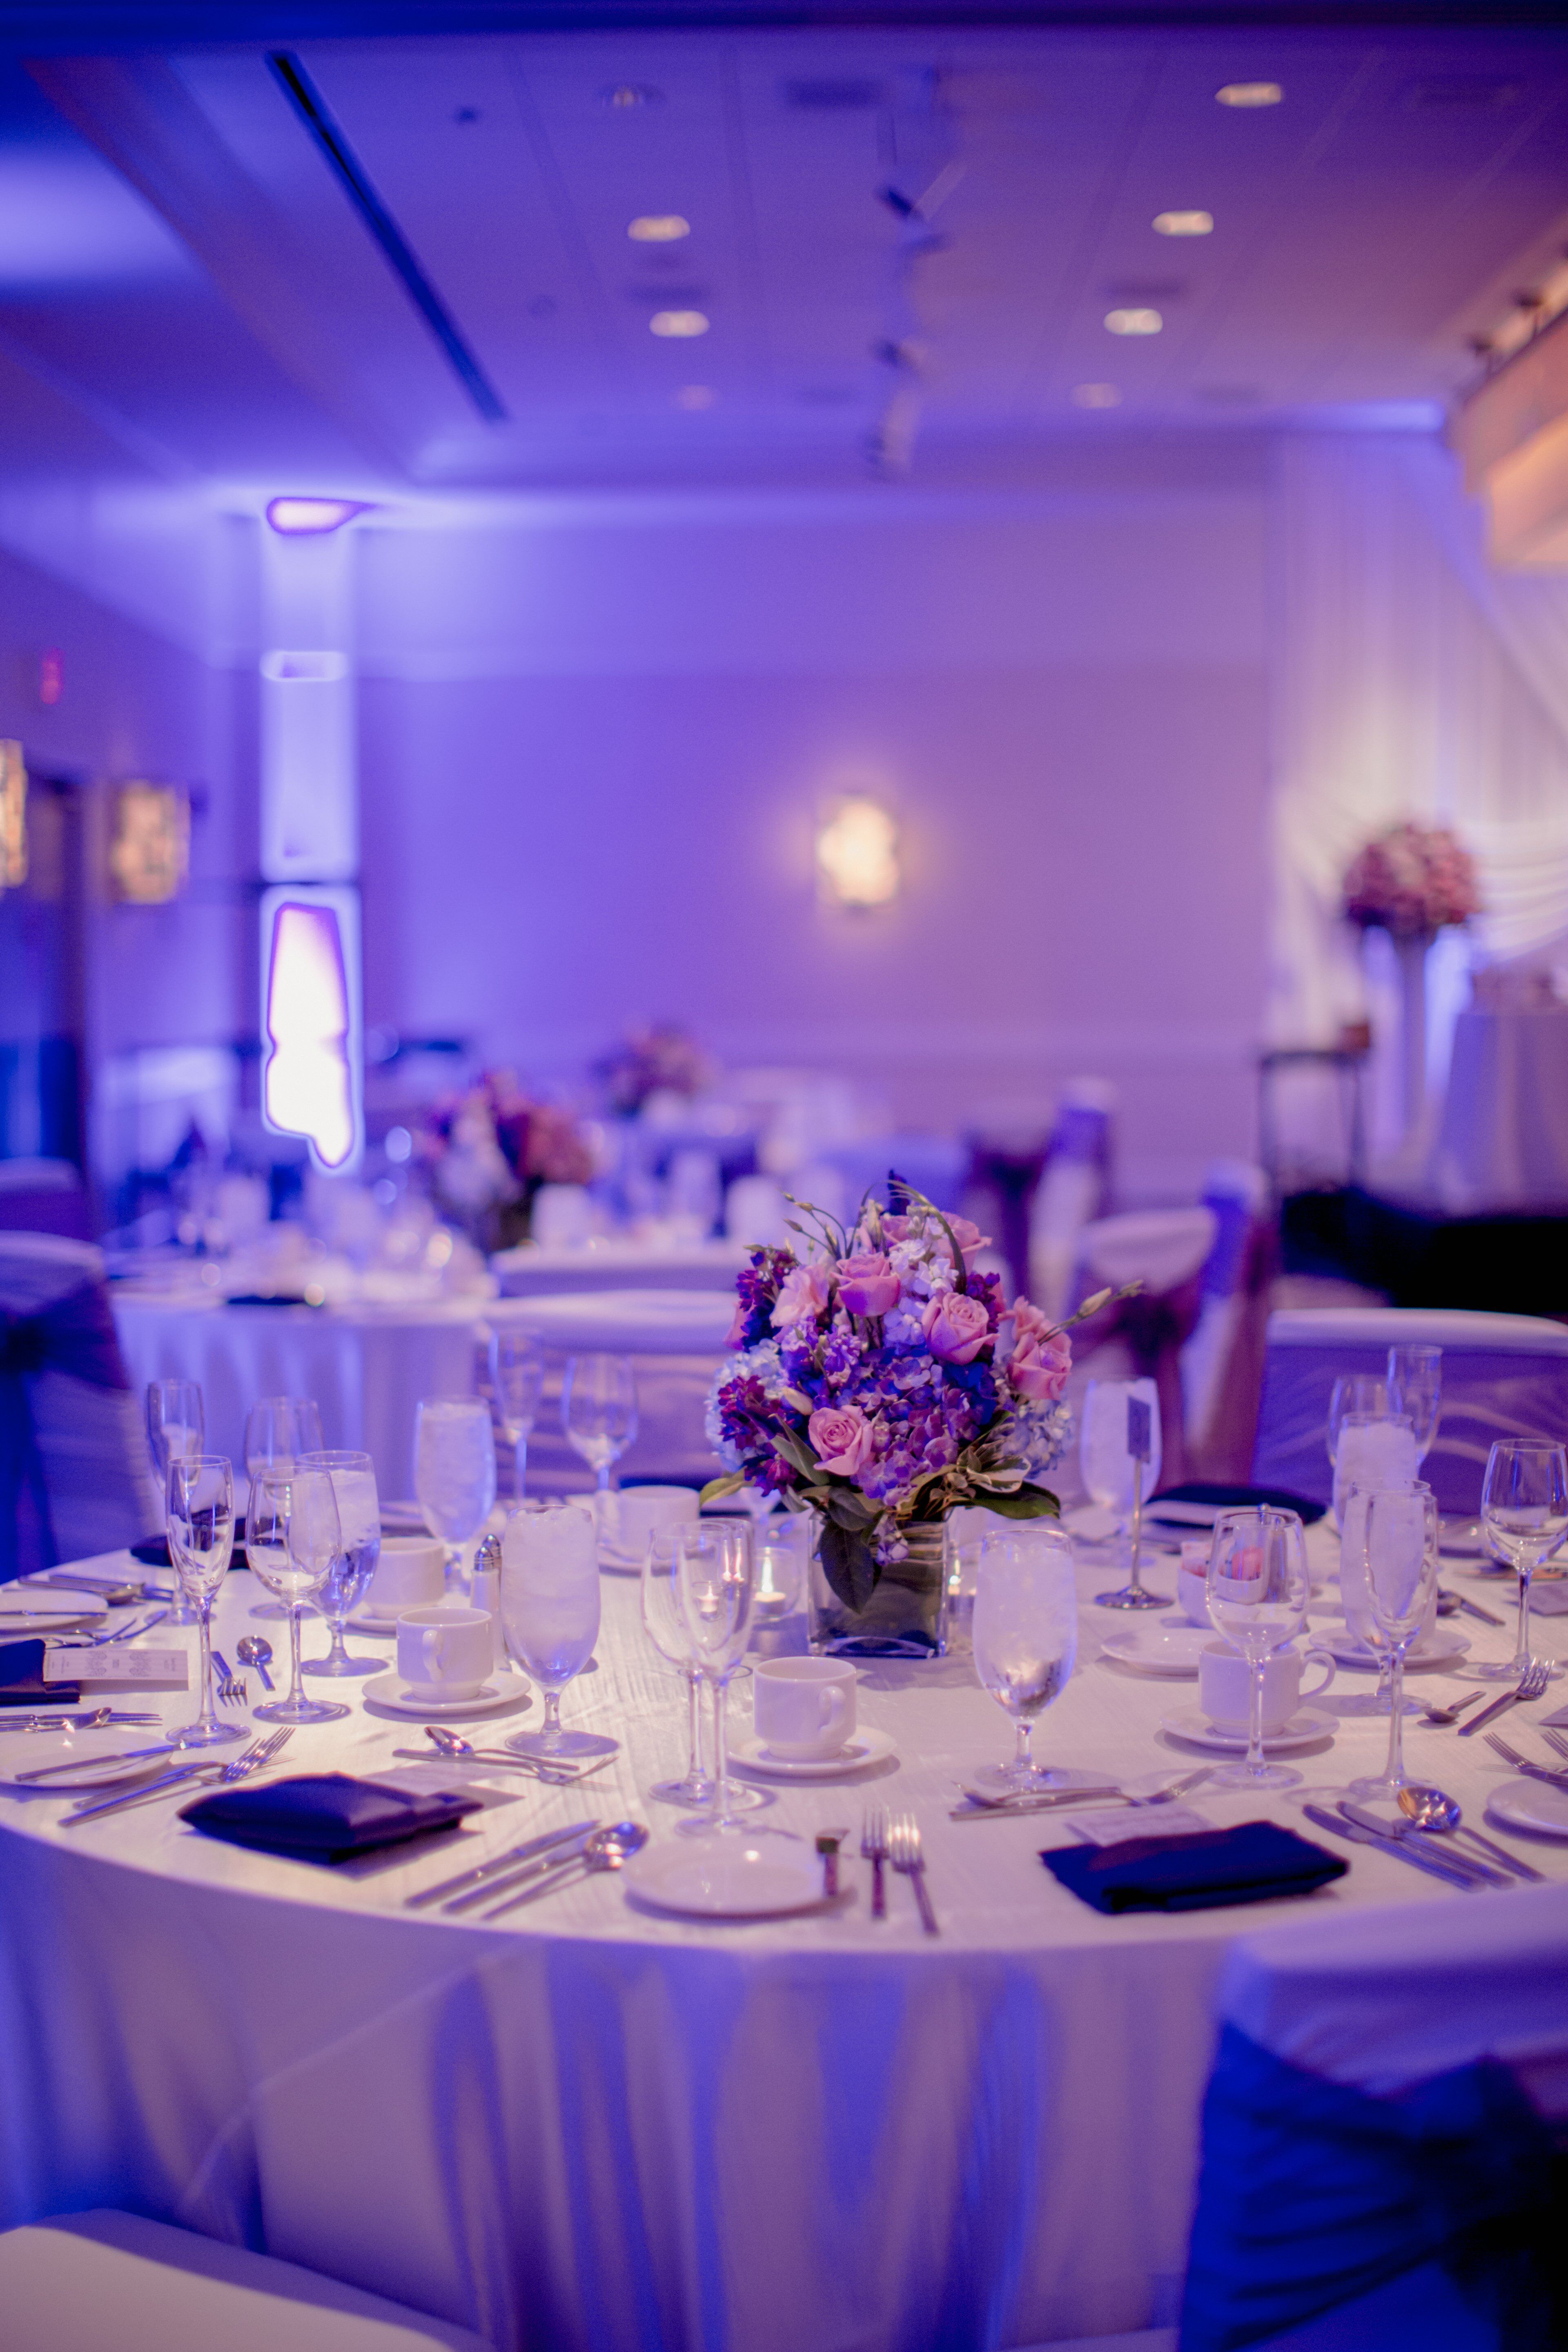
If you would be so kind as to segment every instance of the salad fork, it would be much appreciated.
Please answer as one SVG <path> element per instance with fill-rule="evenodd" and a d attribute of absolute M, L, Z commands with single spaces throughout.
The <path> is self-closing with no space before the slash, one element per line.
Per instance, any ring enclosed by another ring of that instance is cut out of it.
<path fill-rule="evenodd" d="M 1498 1735 L 1489 1732 L 1486 1735 L 1488 1744 L 1519 1771 L 1560 1789 L 1568 1789 L 1568 1768 L 1556 1769 L 1533 1764 Z"/>
<path fill-rule="evenodd" d="M 205 1776 L 213 1776 L 218 1785 L 238 1781 L 269 1763 L 292 1735 L 292 1726 L 285 1726 L 226 1764 L 216 1768 L 208 1760 L 174 1770 L 121 1794 L 79 1806 L 62 1817 L 63 1827 L 138 1803 L 151 1796 L 169 1793 Z"/>
<path fill-rule="evenodd" d="M 872 1916 L 884 1919 L 887 1915 L 885 1878 L 885 1866 L 889 1853 L 888 1817 L 884 1809 L 872 1808 L 864 1814 L 860 1851 L 862 1858 L 871 1862 L 873 1869 Z"/>
<path fill-rule="evenodd" d="M 931 1936 L 941 1932 L 925 1885 L 921 1834 L 917 1822 L 911 1813 L 893 1816 L 889 1832 L 889 1857 L 896 1871 L 910 1877 L 918 1903 L 924 1930 Z"/>
<path fill-rule="evenodd" d="M 1564 1758 L 1568 1759 L 1568 1740 L 1564 1740 L 1561 1733 L 1547 1726 L 1537 1726 L 1542 1736 L 1550 1747 Z"/>

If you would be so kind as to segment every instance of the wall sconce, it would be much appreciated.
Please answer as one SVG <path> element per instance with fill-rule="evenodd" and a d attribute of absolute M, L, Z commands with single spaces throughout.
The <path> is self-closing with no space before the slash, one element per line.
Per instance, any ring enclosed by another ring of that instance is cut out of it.
<path fill-rule="evenodd" d="M 189 877 L 190 808 L 188 795 L 182 788 L 137 781 L 120 785 L 114 795 L 114 828 L 109 854 L 109 868 L 117 897 L 124 902 L 142 905 L 165 904 L 176 898 Z"/>
<path fill-rule="evenodd" d="M 26 813 L 27 778 L 21 743 L 14 740 L 0 740 L 0 893 L 26 883 L 28 870 Z"/>
<path fill-rule="evenodd" d="M 892 814 L 877 801 L 858 795 L 838 800 L 826 810 L 817 827 L 816 851 L 820 896 L 828 903 L 849 907 L 868 908 L 886 904 L 895 898 L 900 886 L 898 829 Z"/>
<path fill-rule="evenodd" d="M 271 499 L 265 510 L 265 519 L 274 531 L 284 536 L 306 536 L 331 533 L 370 509 L 367 502 L 345 499 L 300 495 L 286 495 Z"/>
<path fill-rule="evenodd" d="M 283 887 L 264 894 L 262 907 L 263 976 L 267 1057 L 263 1085 L 264 1118 L 274 1130 L 307 1138 L 318 1165 L 330 1172 L 342 1168 L 357 1151 L 362 1129 L 358 1076 L 359 957 L 357 893 L 352 889 L 297 891 Z"/>

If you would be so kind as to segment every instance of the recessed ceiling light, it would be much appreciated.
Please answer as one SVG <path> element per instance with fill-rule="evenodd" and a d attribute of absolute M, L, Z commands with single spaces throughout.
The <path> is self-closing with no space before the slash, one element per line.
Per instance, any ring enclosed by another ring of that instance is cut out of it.
<path fill-rule="evenodd" d="M 1205 210 L 1173 210 L 1162 212 L 1153 217 L 1152 226 L 1156 233 L 1172 237 L 1204 236 L 1212 233 L 1214 226 L 1213 215 Z"/>
<path fill-rule="evenodd" d="M 1102 409 L 1113 407 L 1121 404 L 1122 394 L 1115 384 L 1101 383 L 1089 383 L 1075 386 L 1071 395 L 1074 404 L 1086 409 Z"/>
<path fill-rule="evenodd" d="M 674 394 L 675 405 L 689 412 L 705 410 L 713 404 L 716 395 L 712 387 L 702 384 L 689 384 L 679 388 Z"/>
<path fill-rule="evenodd" d="M 689 223 L 680 215 L 671 214 L 659 215 L 638 215 L 628 224 L 627 236 L 634 241 L 648 244 L 666 244 L 684 239 L 689 233 Z"/>
<path fill-rule="evenodd" d="M 700 336 L 709 331 L 710 321 L 706 314 L 697 310 L 661 310 L 653 313 L 649 320 L 650 331 L 658 337 L 671 339 L 686 339 Z"/>
<path fill-rule="evenodd" d="M 1162 331 L 1163 324 L 1163 314 L 1153 308 L 1136 307 L 1112 310 L 1105 315 L 1104 323 L 1107 330 L 1113 334 L 1125 337 L 1151 336 Z"/>
<path fill-rule="evenodd" d="M 1281 102 L 1284 95 L 1282 85 L 1270 81 L 1226 83 L 1215 92 L 1216 102 L 1228 107 L 1245 109 L 1270 107 Z"/>

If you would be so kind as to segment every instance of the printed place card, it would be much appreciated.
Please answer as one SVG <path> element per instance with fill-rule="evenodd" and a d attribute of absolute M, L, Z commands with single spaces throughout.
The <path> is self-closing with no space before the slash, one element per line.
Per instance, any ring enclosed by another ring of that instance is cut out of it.
<path fill-rule="evenodd" d="M 88 1650 L 56 1646 L 45 1652 L 44 1675 L 45 1683 L 79 1683 L 84 1689 L 104 1685 L 159 1685 L 181 1690 L 188 1687 L 188 1658 L 185 1651 L 133 1647 L 129 1644 L 103 1643 Z"/>
<path fill-rule="evenodd" d="M 1173 1803 L 1167 1805 L 1089 1811 L 1075 1816 L 1070 1825 L 1081 1840 L 1101 1848 L 1142 1838 L 1176 1838 L 1211 1831 L 1215 1824 L 1192 1809 Z"/>

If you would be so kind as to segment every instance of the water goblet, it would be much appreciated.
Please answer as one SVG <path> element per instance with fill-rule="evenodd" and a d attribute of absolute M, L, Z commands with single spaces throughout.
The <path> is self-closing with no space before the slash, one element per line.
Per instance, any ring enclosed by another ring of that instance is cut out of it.
<path fill-rule="evenodd" d="M 319 1605 L 331 1628 L 331 1646 L 326 1658 L 304 1660 L 301 1671 L 309 1675 L 355 1676 L 378 1671 L 385 1661 L 376 1656 L 353 1657 L 346 1650 L 345 1621 L 367 1591 L 378 1566 L 381 1545 L 380 1508 L 374 1463 L 368 1453 L 325 1449 L 301 1455 L 300 1467 L 324 1471 L 331 1480 L 339 1515 L 342 1544 L 330 1567 Z"/>
<path fill-rule="evenodd" d="M 1438 1513 L 1431 1488 L 1420 1486 L 1371 1489 L 1366 1493 L 1361 1546 L 1371 1642 L 1390 1659 L 1391 1718 L 1389 1746 L 1384 1774 L 1359 1779 L 1351 1785 L 1354 1793 L 1395 1799 L 1405 1781 L 1403 1755 L 1405 1657 L 1421 1631 L 1438 1574 Z"/>
<path fill-rule="evenodd" d="M 186 1453 L 173 1457 L 168 1465 L 167 1523 L 170 1555 L 182 1591 L 194 1605 L 200 1635 L 199 1664 L 200 1701 L 197 1720 L 171 1732 L 172 1740 L 180 1747 L 203 1747 L 233 1741 L 245 1736 L 240 1727 L 218 1719 L 213 1704 L 210 1609 L 231 1561 L 235 1522 L 233 1477 L 227 1458 Z"/>
<path fill-rule="evenodd" d="M 484 1527 L 496 1500 L 497 1475 L 490 1412 L 485 1401 L 471 1397 L 439 1396 L 420 1400 L 416 1412 L 415 1451 L 415 1492 L 429 1532 L 446 1546 L 447 1586 L 458 1583 L 463 1546 Z"/>
<path fill-rule="evenodd" d="M 499 1322 L 490 1328 L 489 1357 L 496 1414 L 505 1436 L 514 1452 L 515 1499 L 519 1504 L 526 1498 L 527 1449 L 542 1397 L 545 1370 L 544 1358 L 531 1332 Z"/>
<path fill-rule="evenodd" d="M 1295 1785 L 1300 1774 L 1266 1762 L 1262 1730 L 1266 1661 L 1270 1652 L 1292 1641 L 1305 1622 L 1310 1583 L 1301 1521 L 1294 1512 L 1261 1507 L 1220 1514 L 1215 1524 L 1206 1579 L 1206 1601 L 1211 1621 L 1224 1640 L 1245 1654 L 1251 1667 L 1248 1746 L 1245 1762 L 1215 1772 L 1212 1784 L 1258 1790 Z"/>
<path fill-rule="evenodd" d="M 290 1634 L 291 1675 L 287 1696 L 253 1708 L 255 1718 L 290 1724 L 322 1722 L 346 1717 L 347 1706 L 306 1698 L 301 1688 L 300 1631 L 304 1602 L 321 1589 L 342 1548 L 342 1532 L 331 1478 L 326 1472 L 295 1464 L 288 1470 L 262 1470 L 252 1481 L 246 1549 L 252 1570 L 288 1609 Z"/>
<path fill-rule="evenodd" d="M 1016 1753 L 1008 1764 L 984 1767 L 974 1776 L 976 1786 L 1007 1796 L 1073 1784 L 1075 1777 L 1036 1763 L 1031 1746 L 1034 1721 L 1066 1688 L 1077 1658 L 1078 1603 L 1071 1540 L 1058 1528 L 1025 1524 L 984 1536 L 979 1550 L 972 1622 L 974 1665 L 983 1687 L 1016 1722 Z"/>
<path fill-rule="evenodd" d="M 637 1387 L 630 1358 L 605 1353 L 588 1353 L 569 1358 L 564 1373 L 561 1404 L 562 1429 L 573 1449 L 595 1471 L 597 1487 L 597 1521 L 601 1536 L 611 1542 L 618 1536 L 610 1486 L 612 1467 L 636 1439 L 638 1425 Z"/>
<path fill-rule="evenodd" d="M 247 1412 L 245 1437 L 246 1469 L 252 1483 L 260 1471 L 270 1469 L 286 1472 L 308 1451 L 320 1451 L 324 1444 L 319 1408 L 314 1401 L 301 1398 L 278 1397 L 258 1401 Z M 258 1619 L 284 1620 L 289 1612 L 279 1601 L 264 1601 L 252 1606 L 248 1614 Z"/>
<path fill-rule="evenodd" d="M 600 1591 L 595 1527 L 587 1512 L 571 1504 L 522 1503 L 509 1515 L 501 1538 L 500 1604 L 508 1651 L 545 1695 L 545 1717 L 540 1731 L 517 1735 L 506 1744 L 521 1754 L 553 1759 L 599 1757 L 614 1752 L 617 1743 L 609 1738 L 562 1728 L 559 1707 L 563 1688 L 588 1664 L 600 1626 Z"/>
<path fill-rule="evenodd" d="M 205 1441 L 205 1415 L 200 1384 L 186 1380 L 170 1379 L 149 1382 L 145 1399 L 146 1432 L 164 1513 L 165 1534 L 167 1538 L 170 1466 L 174 1460 L 201 1455 Z M 197 1612 L 182 1597 L 169 1610 L 169 1622 L 187 1625 L 197 1622 Z"/>
<path fill-rule="evenodd" d="M 655 1783 L 648 1794 L 662 1801 L 694 1808 L 710 1805 L 715 1785 L 703 1767 L 701 1712 L 702 1667 L 696 1658 L 683 1611 L 677 1570 L 677 1549 L 669 1530 L 656 1530 L 649 1539 L 641 1574 L 641 1610 L 645 1632 L 658 1654 L 681 1673 L 687 1682 L 689 1705 L 689 1762 L 683 1779 Z"/>
<path fill-rule="evenodd" d="M 726 1690 L 745 1654 L 754 1612 L 755 1576 L 752 1528 L 750 1519 L 728 1516 L 678 1523 L 671 1530 L 675 1549 L 675 1572 L 692 1654 L 712 1693 L 714 1728 L 714 1789 L 711 1808 L 692 1827 L 708 1832 L 743 1829 L 744 1799 L 738 1797 L 729 1773 Z"/>
<path fill-rule="evenodd" d="M 1481 1521 L 1498 1553 L 1511 1561 L 1519 1580 L 1518 1631 L 1514 1656 L 1505 1664 L 1478 1664 L 1466 1669 L 1468 1679 L 1517 1682 L 1532 1664 L 1530 1648 L 1530 1587 L 1533 1572 L 1568 1534 L 1568 1454 L 1562 1444 L 1508 1438 L 1492 1444 L 1483 1483 Z M 1561 1664 L 1542 1659 L 1534 1661 L 1553 1679 L 1563 1673 Z"/>
<path fill-rule="evenodd" d="M 1097 1504 L 1117 1512 L 1119 1532 L 1131 1534 L 1129 1583 L 1114 1591 L 1096 1595 L 1096 1605 L 1131 1610 L 1169 1606 L 1169 1599 L 1147 1591 L 1140 1578 L 1143 1501 L 1157 1488 L 1163 1454 L 1158 1390 L 1152 1378 L 1133 1381 L 1089 1381 L 1085 1394 L 1080 1444 L 1080 1468 L 1087 1491 Z"/>
<path fill-rule="evenodd" d="M 1442 1377 L 1442 1349 L 1433 1346 L 1393 1346 L 1388 1352 L 1386 1379 L 1388 1412 L 1410 1419 L 1416 1444 L 1418 1464 L 1423 1463 L 1435 1439 L 1441 1417 Z"/>

